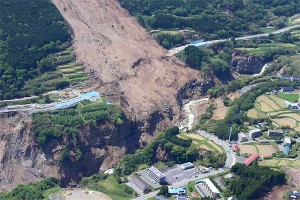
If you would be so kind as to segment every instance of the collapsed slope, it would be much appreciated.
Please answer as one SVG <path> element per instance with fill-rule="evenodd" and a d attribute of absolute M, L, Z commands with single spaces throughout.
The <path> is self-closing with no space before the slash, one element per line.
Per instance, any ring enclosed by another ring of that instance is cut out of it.
<path fill-rule="evenodd" d="M 124 109 L 128 118 L 141 122 L 142 132 L 152 134 L 157 127 L 163 128 L 170 124 L 170 120 L 162 120 L 168 118 L 174 121 L 179 120 L 179 106 L 176 97 L 178 97 L 178 91 L 192 81 L 197 85 L 202 84 L 201 76 L 198 71 L 187 68 L 175 62 L 165 58 L 166 51 L 156 43 L 156 41 L 138 24 L 136 20 L 132 17 L 114 0 L 53 0 L 53 2 L 61 12 L 71 29 L 73 34 L 73 46 L 79 60 L 85 64 L 87 72 L 94 69 L 100 80 L 101 86 L 100 92 L 107 94 L 109 99 L 115 103 L 120 103 Z M 198 90 L 198 95 L 202 92 Z"/>

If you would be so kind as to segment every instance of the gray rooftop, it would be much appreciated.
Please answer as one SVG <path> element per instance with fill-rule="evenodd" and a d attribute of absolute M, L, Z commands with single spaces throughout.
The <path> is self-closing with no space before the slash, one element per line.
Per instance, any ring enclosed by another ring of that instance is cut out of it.
<path fill-rule="evenodd" d="M 149 168 L 149 171 L 153 172 L 155 175 L 161 178 L 167 176 L 165 174 L 159 171 L 156 167 L 152 166 Z"/>

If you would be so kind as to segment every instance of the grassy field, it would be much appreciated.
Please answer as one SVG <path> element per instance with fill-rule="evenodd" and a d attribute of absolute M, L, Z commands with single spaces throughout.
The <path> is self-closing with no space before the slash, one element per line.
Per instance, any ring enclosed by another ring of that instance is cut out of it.
<path fill-rule="evenodd" d="M 284 102 L 287 101 L 283 98 L 288 98 L 289 100 L 294 99 L 298 96 L 300 95 L 296 94 L 280 94 L 276 96 L 272 95 L 262 95 L 256 99 L 254 106 L 255 107 L 251 109 L 247 112 L 247 116 L 253 118 L 270 118 L 275 126 L 279 127 L 281 126 L 285 126 L 287 125 L 296 130 L 300 130 L 300 112 L 294 111 L 291 110 L 287 108 Z"/>
<path fill-rule="evenodd" d="M 120 184 L 114 176 L 109 176 L 107 179 L 103 180 L 94 180 L 90 178 L 89 182 L 85 185 L 86 187 L 103 193 L 109 196 L 114 200 L 126 200 L 133 199 L 135 196 L 135 192 L 130 188 L 126 185 L 124 183 Z"/>
<path fill-rule="evenodd" d="M 265 160 L 260 162 L 259 165 L 261 165 L 273 167 L 281 167 L 286 166 L 291 167 L 296 169 L 300 169 L 300 158 L 294 160 L 285 158 L 274 158 L 276 159 Z"/>
<path fill-rule="evenodd" d="M 298 102 L 299 98 L 299 94 L 293 94 L 281 93 L 277 95 L 278 97 L 292 102 Z"/>
<path fill-rule="evenodd" d="M 260 56 L 264 56 L 266 52 L 270 51 L 281 47 L 294 49 L 297 48 L 297 45 L 289 43 L 275 43 L 275 42 L 273 43 L 259 44 L 257 48 L 236 48 L 236 50 L 244 52 L 250 55 Z"/>
<path fill-rule="evenodd" d="M 213 142 L 205 138 L 198 134 L 194 133 L 181 133 L 178 137 L 186 139 L 192 139 L 193 141 L 193 145 L 197 146 L 196 147 L 204 149 L 215 152 L 220 152 L 220 153 L 224 152 L 224 149 L 217 145 Z"/>

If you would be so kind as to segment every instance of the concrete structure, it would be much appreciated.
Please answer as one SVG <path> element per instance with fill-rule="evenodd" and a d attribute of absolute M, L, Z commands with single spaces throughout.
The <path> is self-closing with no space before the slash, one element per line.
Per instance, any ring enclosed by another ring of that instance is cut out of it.
<path fill-rule="evenodd" d="M 185 195 L 186 193 L 186 188 L 182 187 L 178 188 L 173 188 L 169 189 L 168 193 L 174 195 Z"/>
<path fill-rule="evenodd" d="M 244 165 L 248 166 L 255 160 L 259 158 L 259 154 L 255 153 L 256 154 L 253 154 L 243 162 Z"/>
<path fill-rule="evenodd" d="M 161 184 L 165 182 L 166 182 L 166 175 L 158 170 L 158 169 L 153 166 L 152 165 L 149 169 L 148 176 L 150 177 L 158 183 Z"/>
<path fill-rule="evenodd" d="M 248 138 L 245 133 L 242 133 L 242 132 L 238 134 L 239 141 L 242 142 L 249 140 L 248 139 Z"/>
<path fill-rule="evenodd" d="M 135 177 L 131 179 L 131 182 L 135 185 L 141 190 L 145 193 L 146 192 L 149 190 L 148 186 L 138 178 Z"/>
<path fill-rule="evenodd" d="M 187 163 L 183 163 L 185 164 L 180 165 L 180 169 L 186 170 L 189 169 L 196 167 L 192 164 L 194 163 L 189 162 Z"/>
<path fill-rule="evenodd" d="M 263 135 L 262 131 L 259 129 L 254 129 L 249 131 L 249 136 L 253 139 L 259 137 Z"/>
<path fill-rule="evenodd" d="M 268 136 L 282 136 L 283 135 L 283 131 L 281 130 L 268 130 Z"/>
<path fill-rule="evenodd" d="M 218 198 L 220 197 L 220 193 L 219 191 L 211 181 L 211 180 L 207 178 L 199 181 L 201 185 L 202 183 L 209 192 L 211 197 L 214 198 Z M 198 188 L 196 187 L 199 193 L 202 194 L 202 192 L 198 190 Z"/>
<path fill-rule="evenodd" d="M 280 91 L 283 92 L 290 92 L 294 91 L 294 88 L 292 87 L 281 87 Z"/>

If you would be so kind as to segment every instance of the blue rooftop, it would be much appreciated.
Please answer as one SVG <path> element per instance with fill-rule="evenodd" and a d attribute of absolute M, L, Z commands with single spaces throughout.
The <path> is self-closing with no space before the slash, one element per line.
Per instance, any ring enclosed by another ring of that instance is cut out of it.
<path fill-rule="evenodd" d="M 186 189 L 184 188 L 171 188 L 173 189 L 169 189 L 169 193 L 172 194 L 185 194 L 186 193 Z"/>
<path fill-rule="evenodd" d="M 285 155 L 289 155 L 290 147 L 289 146 L 285 146 L 284 149 L 284 153 Z"/>
<path fill-rule="evenodd" d="M 70 99 L 64 102 L 58 103 L 54 106 L 58 109 L 65 108 L 65 107 L 69 107 L 78 103 L 82 101 L 90 99 L 97 96 L 98 95 L 100 94 L 97 92 L 91 91 L 93 92 L 89 92 L 84 94 L 80 97 L 75 97 L 77 98 Z"/>

